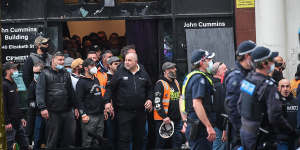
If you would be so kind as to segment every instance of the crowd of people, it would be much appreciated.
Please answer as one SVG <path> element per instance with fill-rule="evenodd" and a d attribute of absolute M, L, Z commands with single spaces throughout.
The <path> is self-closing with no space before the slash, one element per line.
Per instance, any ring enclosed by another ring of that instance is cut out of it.
<path fill-rule="evenodd" d="M 241 149 L 248 150 L 265 149 L 294 150 L 298 144 L 297 130 L 300 125 L 300 115 L 296 116 L 298 112 L 300 85 L 300 66 L 299 64 L 294 79 L 290 81 L 283 76 L 285 62 L 279 54 L 265 47 L 256 45 L 253 41 L 244 41 L 238 47 L 236 54 L 237 60 L 234 69 L 228 69 L 224 63 L 214 59 L 215 54 L 201 49 L 194 50 L 191 55 L 191 63 L 193 67 L 193 71 L 187 74 L 182 84 L 177 81 L 176 64 L 172 62 L 164 62 L 161 69 L 162 74 L 158 81 L 153 84 L 144 66 L 140 63 L 134 45 L 126 45 L 126 39 L 113 32 L 108 41 L 104 32 L 97 32 L 83 38 L 82 43 L 78 35 L 64 41 L 64 50 L 49 54 L 49 39 L 41 36 L 35 39 L 36 52 L 30 54 L 24 65 L 22 77 L 18 71 L 18 65 L 11 62 L 3 63 L 3 94 L 5 117 L 5 125 L 8 149 L 12 149 L 16 142 L 22 150 L 31 148 L 35 149 L 46 148 L 52 149 L 65 148 L 84 148 L 99 147 L 116 150 L 140 150 L 147 149 L 146 141 L 149 124 L 149 116 L 152 116 L 155 139 L 153 149 L 181 149 L 183 144 L 192 150 L 210 150 Z M 27 100 L 29 108 L 27 115 L 18 107 L 19 100 L 16 80 L 22 78 L 27 89 Z"/>
<path fill-rule="evenodd" d="M 84 36 L 81 41 L 81 38 L 77 35 L 73 35 L 70 39 L 69 37 L 65 37 L 63 41 L 63 48 L 64 56 L 67 57 L 71 57 L 75 59 L 78 58 L 86 59 L 89 51 L 93 51 L 97 52 L 97 56 L 99 57 L 100 56 L 100 52 L 102 52 L 106 50 L 110 50 L 113 54 L 115 56 L 120 56 L 121 54 L 121 49 L 127 44 L 126 39 L 124 36 L 119 36 L 119 34 L 117 33 L 112 33 L 108 38 L 104 31 L 100 31 L 96 33 L 94 32 L 93 32 L 88 35 Z"/>

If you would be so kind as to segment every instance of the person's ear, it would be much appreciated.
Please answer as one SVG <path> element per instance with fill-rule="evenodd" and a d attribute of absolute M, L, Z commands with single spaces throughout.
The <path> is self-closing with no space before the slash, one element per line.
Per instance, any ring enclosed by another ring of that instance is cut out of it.
<path fill-rule="evenodd" d="M 202 59 L 199 64 L 202 66 L 204 62 Z"/>

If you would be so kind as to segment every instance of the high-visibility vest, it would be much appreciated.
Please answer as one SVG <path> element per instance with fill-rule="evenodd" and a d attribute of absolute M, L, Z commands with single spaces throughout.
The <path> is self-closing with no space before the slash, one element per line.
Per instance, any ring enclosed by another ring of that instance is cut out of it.
<path fill-rule="evenodd" d="M 297 92 L 296 94 L 296 92 L 298 87 L 300 83 L 300 80 L 296 80 L 294 79 L 290 81 L 291 87 L 291 91 L 294 97 L 296 97 Z"/>
<path fill-rule="evenodd" d="M 185 108 L 185 97 L 186 87 L 188 83 L 188 82 L 193 75 L 197 74 L 201 74 L 206 77 L 206 78 L 213 87 L 213 83 L 212 79 L 203 72 L 198 70 L 195 70 L 191 72 L 185 77 L 185 79 L 183 83 L 182 90 L 182 94 L 181 98 L 182 102 L 180 106 L 180 111 L 184 113 L 186 113 Z"/>
<path fill-rule="evenodd" d="M 101 93 L 103 97 L 106 91 L 105 87 L 106 88 L 108 78 L 107 73 L 103 72 L 102 73 L 99 69 L 97 73 L 95 76 L 99 81 L 100 86 L 101 90 Z"/>
<path fill-rule="evenodd" d="M 171 90 L 169 85 L 166 81 L 162 80 L 158 80 L 157 82 L 161 82 L 163 84 L 164 90 L 162 101 L 163 108 L 166 114 L 168 113 L 168 110 L 170 102 L 171 94 Z M 154 109 L 154 120 L 163 120 L 163 118 L 158 114 L 157 110 Z M 175 78 L 174 81 L 178 89 L 178 90 L 180 94 L 180 87 L 178 82 Z"/>

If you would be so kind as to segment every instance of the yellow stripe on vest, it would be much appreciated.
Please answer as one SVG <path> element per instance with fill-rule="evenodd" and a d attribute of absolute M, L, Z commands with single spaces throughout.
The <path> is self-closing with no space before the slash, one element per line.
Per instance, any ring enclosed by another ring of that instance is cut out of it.
<path fill-rule="evenodd" d="M 180 111 L 185 113 L 186 112 L 185 109 L 185 93 L 186 87 L 191 77 L 196 74 L 201 74 L 206 77 L 210 84 L 213 86 L 213 82 L 212 79 L 203 72 L 198 70 L 197 70 L 190 72 L 185 78 L 184 83 L 183 81 L 182 92 L 182 97 L 181 95 L 182 102 L 180 107 Z"/>

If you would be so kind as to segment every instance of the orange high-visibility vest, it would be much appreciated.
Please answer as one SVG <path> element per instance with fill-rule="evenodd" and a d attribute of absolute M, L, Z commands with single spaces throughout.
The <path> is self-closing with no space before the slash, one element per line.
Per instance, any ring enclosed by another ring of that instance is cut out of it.
<path fill-rule="evenodd" d="M 296 94 L 296 92 L 298 87 L 300 83 L 300 80 L 296 80 L 294 79 L 290 81 L 291 89 L 291 91 L 294 97 L 298 96 Z"/>
<path fill-rule="evenodd" d="M 170 102 L 171 94 L 171 90 L 169 85 L 166 81 L 162 80 L 157 81 L 160 82 L 163 84 L 164 90 L 162 101 L 163 108 L 166 114 L 168 113 L 168 110 Z M 157 110 L 154 109 L 154 120 L 163 120 L 163 118 L 158 114 Z M 179 91 L 180 94 L 180 87 L 178 81 L 175 79 L 174 81 Z"/>
<path fill-rule="evenodd" d="M 97 73 L 95 76 L 99 81 L 100 86 L 101 90 L 101 93 L 103 97 L 106 91 L 105 87 L 106 88 L 108 78 L 107 73 L 103 72 L 102 73 L 99 69 Z"/>

